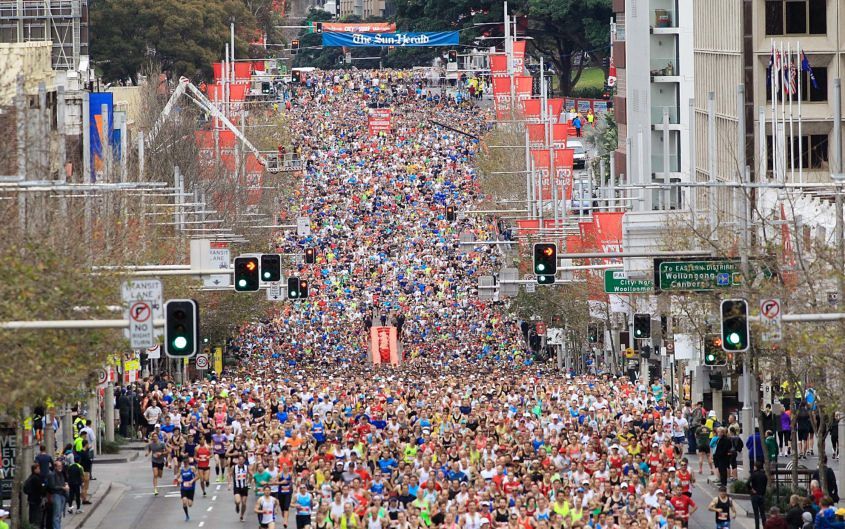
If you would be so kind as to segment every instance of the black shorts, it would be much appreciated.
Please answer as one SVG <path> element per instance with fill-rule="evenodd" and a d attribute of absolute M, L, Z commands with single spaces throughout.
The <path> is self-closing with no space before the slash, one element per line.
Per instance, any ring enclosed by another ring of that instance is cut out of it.
<path fill-rule="evenodd" d="M 705 453 L 709 454 L 710 450 L 709 445 L 705 444 L 706 445 L 697 445 L 697 452 L 700 453 Z"/>
<path fill-rule="evenodd" d="M 801 441 L 807 441 L 809 437 L 810 432 L 808 431 L 802 430 L 798 430 L 797 432 L 798 440 Z"/>
<path fill-rule="evenodd" d="M 248 497 L 249 492 L 249 488 L 247 487 L 236 487 L 235 486 L 233 494 L 237 496 Z"/>
<path fill-rule="evenodd" d="M 165 465 L 164 463 L 160 463 L 152 462 L 152 468 L 156 469 L 163 470 Z"/>
<path fill-rule="evenodd" d="M 733 469 L 737 469 L 738 465 L 738 459 L 737 455 L 733 455 L 729 457 L 729 468 Z"/>
<path fill-rule="evenodd" d="M 305 514 L 303 515 L 297 514 L 295 518 L 296 524 L 297 529 L 303 529 L 307 526 L 311 524 L 311 514 Z"/>
<path fill-rule="evenodd" d="M 180 492 L 181 498 L 185 498 L 193 502 L 194 498 L 195 489 L 180 489 Z"/>
<path fill-rule="evenodd" d="M 280 492 L 276 494 L 282 511 L 289 511 L 292 499 L 292 493 L 284 493 Z"/>

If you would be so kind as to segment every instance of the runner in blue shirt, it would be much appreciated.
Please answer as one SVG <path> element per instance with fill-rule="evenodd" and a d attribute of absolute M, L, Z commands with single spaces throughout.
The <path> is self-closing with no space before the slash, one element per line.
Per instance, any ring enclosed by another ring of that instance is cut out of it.
<path fill-rule="evenodd" d="M 190 464 L 186 457 L 182 462 L 182 466 L 179 473 L 180 491 L 183 511 L 185 512 L 185 521 L 190 520 L 189 509 L 192 505 L 194 499 L 195 485 L 198 475 L 194 468 Z"/>

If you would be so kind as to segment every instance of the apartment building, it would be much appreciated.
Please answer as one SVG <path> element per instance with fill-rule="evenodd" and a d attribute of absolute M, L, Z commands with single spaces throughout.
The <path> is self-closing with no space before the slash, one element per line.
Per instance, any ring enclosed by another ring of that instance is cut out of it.
<path fill-rule="evenodd" d="M 695 4 L 694 32 L 696 131 L 699 139 L 706 131 L 707 92 L 715 92 L 717 121 L 718 179 L 725 180 L 735 178 L 736 169 L 731 156 L 737 149 L 737 108 L 735 86 L 741 83 L 745 85 L 746 96 L 745 115 L 745 148 L 747 163 L 752 169 L 752 178 L 759 179 L 765 167 L 765 178 L 772 178 L 772 102 L 769 66 L 773 44 L 794 49 L 799 46 L 806 56 L 816 81 L 812 82 L 806 72 L 801 72 L 797 81 L 801 86 L 801 135 L 798 134 L 797 94 L 792 97 L 793 129 L 786 131 L 786 150 L 794 152 L 794 162 L 788 159 L 786 179 L 795 181 L 820 182 L 829 181 L 829 158 L 833 116 L 833 78 L 841 77 L 845 59 L 845 4 L 838 0 L 711 0 Z M 696 167 L 699 178 L 709 178 L 706 153 L 702 147 L 696 155 Z"/>

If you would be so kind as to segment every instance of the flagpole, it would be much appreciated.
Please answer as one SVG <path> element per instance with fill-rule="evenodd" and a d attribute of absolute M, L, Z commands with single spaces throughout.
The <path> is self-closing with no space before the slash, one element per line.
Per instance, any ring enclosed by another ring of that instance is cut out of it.
<path fill-rule="evenodd" d="M 787 96 L 787 83 L 784 82 L 783 75 L 786 57 L 784 51 L 783 40 L 780 43 L 781 73 L 780 77 L 782 97 L 780 106 L 781 112 L 781 132 L 780 137 L 782 142 L 781 151 L 782 182 L 786 182 L 787 153 L 786 144 L 786 118 Z"/>
<path fill-rule="evenodd" d="M 802 95 L 803 73 L 803 67 L 800 48 L 800 40 L 796 45 L 797 74 L 797 86 L 798 94 L 797 101 L 798 123 L 798 131 L 799 141 L 798 158 L 799 180 L 800 183 L 804 183 L 803 172 L 803 146 L 802 123 Z"/>
<path fill-rule="evenodd" d="M 791 182 L 795 182 L 795 162 L 794 133 L 793 110 L 793 83 L 794 77 L 792 55 L 791 43 L 787 42 L 787 57 L 789 57 L 788 72 L 789 86 L 788 84 L 789 102 L 789 135 L 790 139 L 789 146 L 790 170 L 790 178 Z"/>
<path fill-rule="evenodd" d="M 774 39 L 771 39 L 771 53 L 770 84 L 770 91 L 772 104 L 771 108 L 772 114 L 771 127 L 772 149 L 772 167 L 774 176 L 778 176 L 779 167 L 779 163 L 777 143 L 777 109 L 778 85 L 776 81 L 777 77 L 777 63 Z"/>

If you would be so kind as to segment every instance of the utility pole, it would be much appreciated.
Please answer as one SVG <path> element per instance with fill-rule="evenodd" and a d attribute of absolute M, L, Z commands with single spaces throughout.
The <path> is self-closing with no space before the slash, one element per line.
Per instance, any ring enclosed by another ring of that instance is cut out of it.
<path fill-rule="evenodd" d="M 750 278 L 749 261 L 749 242 L 748 195 L 745 188 L 737 188 L 734 192 L 738 194 L 738 199 L 735 203 L 741 226 L 740 234 L 741 238 L 740 252 L 741 268 L 744 278 Z M 747 174 L 745 150 L 745 96 L 744 85 L 740 83 L 737 87 L 737 114 L 738 118 L 737 129 L 737 178 L 741 184 L 745 182 Z M 744 436 L 753 435 L 753 408 L 751 404 L 752 393 L 748 359 L 750 350 L 742 354 L 743 364 L 743 378 L 745 382 L 743 386 L 744 391 L 742 396 L 741 425 Z M 749 450 L 742 450 L 742 457 L 743 467 L 750 476 L 751 462 Z"/>
<path fill-rule="evenodd" d="M 842 164 L 842 127 L 841 90 L 841 78 L 834 78 L 834 114 L 832 164 L 832 175 L 836 183 L 835 196 L 835 204 L 836 222 L 835 227 L 836 249 L 836 259 L 838 282 L 838 299 L 840 304 L 845 303 L 845 219 L 843 219 L 843 200 L 842 187 L 843 183 Z M 838 432 L 841 439 L 845 439 L 845 418 L 838 422 Z M 839 457 L 839 476 L 845 475 L 845 457 Z M 845 392 L 842 392 L 842 402 L 839 411 L 845 411 Z"/>

